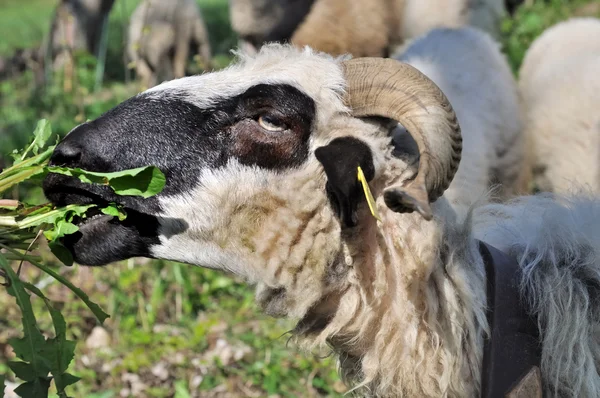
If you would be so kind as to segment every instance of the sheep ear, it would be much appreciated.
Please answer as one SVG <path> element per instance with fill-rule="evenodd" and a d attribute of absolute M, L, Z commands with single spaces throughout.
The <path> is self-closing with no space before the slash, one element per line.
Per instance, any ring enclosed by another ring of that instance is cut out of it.
<path fill-rule="evenodd" d="M 318 161 L 322 164 L 327 177 L 326 189 L 331 204 L 345 227 L 354 227 L 357 223 L 357 208 L 359 203 L 365 199 L 357 174 L 358 166 L 362 168 L 368 182 L 376 175 L 372 153 L 368 145 L 359 139 L 352 137 L 341 137 L 335 139 L 325 146 L 315 149 L 315 155 Z"/>

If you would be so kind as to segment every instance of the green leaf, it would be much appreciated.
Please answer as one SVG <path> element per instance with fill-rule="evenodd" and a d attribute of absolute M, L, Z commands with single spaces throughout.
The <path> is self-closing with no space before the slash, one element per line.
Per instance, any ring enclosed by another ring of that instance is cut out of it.
<path fill-rule="evenodd" d="M 96 303 L 92 302 L 86 294 L 80 289 L 75 286 L 69 281 L 46 266 L 42 264 L 37 262 L 31 263 L 48 274 L 52 276 L 75 293 L 88 307 L 94 314 L 100 323 L 101 324 L 110 316 L 102 310 Z"/>
<path fill-rule="evenodd" d="M 58 239 L 66 235 L 74 233 L 80 229 L 76 225 L 63 219 L 57 219 L 54 225 L 54 228 L 49 230 L 44 231 L 44 235 L 49 241 L 53 241 Z"/>
<path fill-rule="evenodd" d="M 74 384 L 80 380 L 81 380 L 81 378 L 68 373 L 63 373 L 63 383 L 64 387 Z"/>
<path fill-rule="evenodd" d="M 68 280 L 48 267 L 36 261 L 31 260 L 30 263 L 49 275 L 53 277 L 68 288 L 82 300 L 94 314 L 101 324 L 110 316 L 102 310 L 96 303 L 92 302 L 84 292 L 80 289 L 75 286 Z M 5 245 L 0 243 L 0 247 L 1 247 L 11 253 L 18 254 L 20 253 Z M 0 259 L 2 259 L 1 255 Z"/>
<path fill-rule="evenodd" d="M 0 375 L 0 397 L 4 397 L 5 395 L 5 375 L 1 374 Z"/>
<path fill-rule="evenodd" d="M 9 339 L 9 343 L 12 347 L 17 357 L 31 364 L 35 377 L 44 377 L 48 374 L 49 369 L 40 352 L 46 341 L 38 328 L 31 304 L 30 297 L 25 290 L 19 278 L 2 255 L 0 257 L 0 267 L 3 268 L 12 285 L 7 288 L 9 294 L 15 297 L 18 305 L 22 313 L 22 322 L 24 334 L 23 338 L 15 338 Z"/>
<path fill-rule="evenodd" d="M 134 174 L 125 174 L 110 180 L 110 184 L 117 194 L 124 195 L 141 196 L 145 198 L 153 196 L 161 192 L 165 185 L 166 179 L 163 173 L 156 167 L 151 166 L 145 168 Z"/>
<path fill-rule="evenodd" d="M 49 122 L 45 119 L 39 120 L 33 133 L 33 138 L 31 143 L 21 152 L 14 150 L 11 155 L 15 160 L 14 165 L 18 165 L 26 159 L 27 155 L 32 151 L 34 155 L 38 155 L 39 151 L 45 147 L 48 140 L 52 134 L 51 126 Z"/>
<path fill-rule="evenodd" d="M 186 384 L 188 384 L 183 380 L 179 380 L 174 383 L 175 391 L 175 393 L 174 398 L 191 398 L 188 388 Z"/>
<path fill-rule="evenodd" d="M 45 172 L 45 167 L 38 165 L 34 166 L 22 167 L 14 171 L 11 175 L 3 177 L 0 181 L 0 193 L 1 193 L 26 180 Z"/>
<path fill-rule="evenodd" d="M 26 159 L 18 163 L 13 164 L 12 166 L 4 170 L 0 174 L 0 180 L 19 172 L 21 170 L 28 167 L 37 166 L 44 166 L 46 162 L 51 156 L 55 147 L 49 147 L 41 153 L 37 155 Z"/>
<path fill-rule="evenodd" d="M 127 216 L 126 212 L 115 204 L 114 203 L 109 206 L 105 208 L 101 209 L 100 209 L 102 213 L 116 217 L 121 221 L 123 221 Z"/>
<path fill-rule="evenodd" d="M 36 380 L 27 382 L 22 384 L 14 390 L 16 394 L 23 398 L 47 398 L 51 380 L 50 378 L 37 378 Z"/>
<path fill-rule="evenodd" d="M 35 371 L 30 363 L 24 362 L 20 362 L 12 361 L 7 363 L 9 367 L 14 373 L 18 378 L 24 381 L 31 381 L 35 380 L 36 376 Z"/>
<path fill-rule="evenodd" d="M 51 126 L 49 122 L 45 119 L 38 120 L 38 122 L 33 134 L 34 135 L 34 139 L 32 143 L 26 150 L 22 156 L 21 160 L 25 159 L 27 153 L 30 149 L 36 156 L 38 154 L 39 150 L 43 148 L 48 140 L 52 134 Z"/>
<path fill-rule="evenodd" d="M 72 219 L 73 216 L 83 216 L 88 209 L 96 205 L 69 205 L 65 207 L 55 209 L 50 211 L 29 216 L 17 221 L 18 228 L 28 228 L 41 225 L 42 224 L 56 224 L 61 219 Z"/>
<path fill-rule="evenodd" d="M 42 352 L 42 354 L 49 365 L 51 374 L 52 373 L 59 395 L 63 393 L 66 387 L 76 382 L 79 378 L 65 373 L 74 356 L 76 342 L 67 340 L 66 337 L 66 323 L 60 311 L 56 310 L 50 301 L 39 289 L 30 283 L 24 282 L 24 287 L 42 299 L 50 313 L 55 331 L 55 337 L 48 340 Z"/>
<path fill-rule="evenodd" d="M 92 172 L 77 168 L 70 168 L 51 166 L 46 169 L 50 172 L 66 175 L 78 178 L 83 182 L 110 186 L 118 195 L 127 196 L 140 196 L 146 198 L 153 196 L 161 192 L 165 185 L 166 179 L 163 173 L 157 168 L 153 166 L 149 166 L 116 172 L 106 173 Z"/>
<path fill-rule="evenodd" d="M 66 266 L 72 266 L 74 262 L 73 256 L 69 250 L 63 245 L 57 241 L 49 242 L 49 247 L 54 256 Z"/>

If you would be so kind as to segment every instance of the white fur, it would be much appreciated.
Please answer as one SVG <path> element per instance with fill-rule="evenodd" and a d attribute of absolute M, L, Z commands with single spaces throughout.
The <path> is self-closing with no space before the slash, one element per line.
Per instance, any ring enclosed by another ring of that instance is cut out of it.
<path fill-rule="evenodd" d="M 336 59 L 323 53 L 316 53 L 308 47 L 298 51 L 287 46 L 273 44 L 262 48 L 259 57 L 253 57 L 237 52 L 238 60 L 222 71 L 169 81 L 147 90 L 144 94 L 153 97 L 175 97 L 182 98 L 201 108 L 208 108 L 220 99 L 232 97 L 242 93 L 252 86 L 259 84 L 289 84 L 303 91 L 315 101 L 319 120 L 329 120 L 335 112 L 348 112 L 340 98 L 345 88 L 345 82 L 339 62 L 343 57 Z"/>
<path fill-rule="evenodd" d="M 534 171 L 535 182 L 541 190 L 567 193 L 575 186 L 586 185 L 596 193 L 600 193 L 600 39 L 600 20 L 593 18 L 575 18 L 548 28 L 531 46 L 527 53 L 521 68 L 519 85 L 530 154 L 530 166 Z"/>
<path fill-rule="evenodd" d="M 436 83 L 449 99 L 457 115 L 463 138 L 462 156 L 458 171 L 445 196 L 462 215 L 480 198 L 486 196 L 492 184 L 500 184 L 499 197 L 506 197 L 522 191 L 525 144 L 521 129 L 516 83 L 508 64 L 497 43 L 487 34 L 474 28 L 465 27 L 458 29 L 435 29 L 411 42 L 403 53 L 395 58 L 414 66 Z"/>
<path fill-rule="evenodd" d="M 506 12 L 503 0 L 483 0 L 479 1 L 465 0 L 407 0 L 404 10 L 402 22 L 402 38 L 409 39 L 422 35 L 432 29 L 439 27 L 455 28 L 470 25 L 485 31 L 497 39 L 500 35 L 500 23 Z"/>

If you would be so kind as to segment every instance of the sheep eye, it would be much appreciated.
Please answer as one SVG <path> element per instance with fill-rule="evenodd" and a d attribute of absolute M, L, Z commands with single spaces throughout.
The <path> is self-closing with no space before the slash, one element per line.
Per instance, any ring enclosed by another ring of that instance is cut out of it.
<path fill-rule="evenodd" d="M 267 115 L 260 115 L 257 120 L 260 126 L 267 130 L 267 131 L 276 132 L 284 131 L 286 128 L 285 124 L 280 120 L 274 117 Z"/>

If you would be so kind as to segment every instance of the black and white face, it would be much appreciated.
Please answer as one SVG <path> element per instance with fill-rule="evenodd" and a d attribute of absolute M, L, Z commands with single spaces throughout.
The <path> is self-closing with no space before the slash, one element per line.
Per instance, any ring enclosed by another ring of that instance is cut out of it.
<path fill-rule="evenodd" d="M 163 171 L 167 179 L 164 191 L 151 198 L 117 196 L 106 186 L 85 184 L 71 177 L 51 173 L 42 184 L 47 198 L 56 205 L 117 203 L 124 207 L 128 216 L 122 221 L 93 210 L 78 223 L 79 231 L 63 241 L 78 264 L 99 265 L 138 256 L 173 260 L 235 273 L 252 283 L 259 283 L 258 301 L 269 314 L 302 317 L 319 299 L 343 290 L 350 263 L 365 250 L 362 231 L 372 237 L 376 224 L 368 209 L 356 170 L 360 165 L 375 196 L 383 224 L 394 225 L 395 214 L 416 211 L 430 219 L 429 197 L 437 198 L 450 181 L 460 158 L 460 132 L 454 112 L 438 87 L 413 68 L 393 60 L 373 59 L 346 60 L 286 45 L 266 44 L 255 57 L 245 56 L 223 71 L 170 81 L 153 88 L 126 101 L 95 120 L 76 127 L 57 146 L 49 163 L 105 173 L 152 165 Z M 397 124 L 390 119 L 409 124 L 417 133 L 419 149 L 432 149 L 430 155 L 419 161 L 418 170 L 393 147 L 390 131 Z"/>
<path fill-rule="evenodd" d="M 303 228 L 299 234 L 313 231 L 339 235 L 340 223 L 335 211 L 350 225 L 357 220 L 332 189 L 328 195 L 335 207 L 329 206 L 322 166 L 315 158 L 315 148 L 327 143 L 338 119 L 342 131 L 348 120 L 363 125 L 361 121 L 348 116 L 340 97 L 343 80 L 339 65 L 328 57 L 275 46 L 278 51 L 264 49 L 256 59 L 249 59 L 225 71 L 172 81 L 156 87 L 124 102 L 95 120 L 80 125 L 70 132 L 57 147 L 51 159 L 51 164 L 102 172 L 110 172 L 150 165 L 156 166 L 166 174 L 167 183 L 162 193 L 150 198 L 115 195 L 108 187 L 83 183 L 73 178 L 56 174 L 49 175 L 44 182 L 45 195 L 56 205 L 117 202 L 125 207 L 128 217 L 123 221 L 105 215 L 89 216 L 80 223 L 78 232 L 66 238 L 64 243 L 73 253 L 76 262 L 88 265 L 101 265 L 136 256 L 163 258 L 231 271 L 255 279 L 257 269 L 270 261 L 268 256 L 284 261 L 300 237 L 293 238 L 295 228 Z M 352 148 L 346 158 L 370 158 L 370 149 L 356 140 L 349 142 L 342 141 L 335 146 L 336 156 L 344 156 L 344 148 Z M 303 250 L 309 252 L 317 247 L 324 260 L 330 261 L 339 248 L 339 237 L 329 239 L 327 245 L 320 247 L 314 235 Z M 267 253 L 269 243 L 280 247 L 286 254 Z M 372 176 L 373 168 L 367 160 L 364 168 Z M 289 229 L 290 238 L 284 238 L 284 229 Z M 325 161 L 325 167 L 338 167 Z"/>
<path fill-rule="evenodd" d="M 234 163 L 240 166 L 278 171 L 299 166 L 308 159 L 308 142 L 315 117 L 315 103 L 305 94 L 289 84 L 262 84 L 258 83 L 235 96 L 215 101 L 210 109 L 202 109 L 182 99 L 174 98 L 151 98 L 143 94 L 128 100 L 95 120 L 78 126 L 58 146 L 51 159 L 51 164 L 104 172 L 116 171 L 153 164 L 165 173 L 167 182 L 164 192 L 153 198 L 117 197 L 109 188 L 96 185 L 92 186 L 62 175 L 50 175 L 44 185 L 46 196 L 57 205 L 118 202 L 127 207 L 129 218 L 123 223 L 109 217 L 99 217 L 81 225 L 80 234 L 67 240 L 68 247 L 73 249 L 78 262 L 86 264 L 101 264 L 133 256 L 152 256 L 150 246 L 159 244 L 159 223 L 156 216 L 162 211 L 161 199 L 185 194 L 196 187 L 204 170 L 220 170 Z"/>

